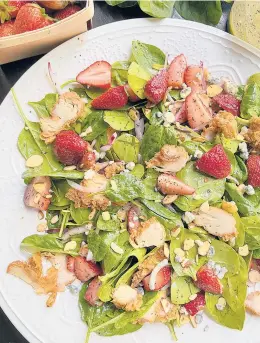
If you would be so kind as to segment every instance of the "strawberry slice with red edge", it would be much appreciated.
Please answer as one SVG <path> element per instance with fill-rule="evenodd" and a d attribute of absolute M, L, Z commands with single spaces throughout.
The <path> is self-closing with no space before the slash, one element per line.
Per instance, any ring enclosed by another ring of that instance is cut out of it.
<path fill-rule="evenodd" d="M 185 102 L 176 102 L 171 106 L 173 106 L 171 110 L 174 115 L 175 113 L 175 121 L 180 123 L 181 124 L 187 121 L 188 119 L 187 115 L 186 106 Z"/>
<path fill-rule="evenodd" d="M 187 86 L 191 87 L 192 91 L 199 92 L 197 93 L 201 93 L 205 92 L 206 88 L 206 84 L 205 79 L 203 66 L 202 63 L 199 67 L 199 65 L 192 65 L 187 67 L 185 71 L 184 78 L 184 80 Z"/>
<path fill-rule="evenodd" d="M 248 177 L 248 184 L 254 187 L 260 187 L 260 156 L 258 155 L 250 155 L 247 161 Z"/>
<path fill-rule="evenodd" d="M 206 103 L 200 94 L 193 92 L 185 99 L 187 117 L 188 121 L 189 124 L 192 129 L 200 130 L 204 128 L 210 121 L 212 118 L 212 112 L 209 106 L 206 106 Z"/>
<path fill-rule="evenodd" d="M 222 93 L 218 95 L 214 97 L 213 96 L 213 101 L 218 104 L 218 106 L 234 115 L 235 116 L 239 116 L 240 112 L 240 107 L 241 101 L 237 99 L 231 94 L 224 94 Z"/>
<path fill-rule="evenodd" d="M 195 188 L 191 187 L 184 183 L 174 175 L 168 174 L 164 173 L 166 174 L 160 174 L 157 181 L 157 187 L 159 191 L 166 195 L 191 195 L 195 192 Z"/>
<path fill-rule="evenodd" d="M 214 273 L 214 270 L 206 265 L 203 265 L 198 271 L 196 277 L 197 275 L 197 280 L 195 281 L 194 282 L 197 287 L 205 292 L 211 293 L 214 294 L 222 294 L 223 292 L 223 286 L 220 281 Z"/>
<path fill-rule="evenodd" d="M 70 272 L 74 273 L 75 269 L 75 258 L 69 255 L 67 255 L 67 268 Z"/>
<path fill-rule="evenodd" d="M 162 101 L 165 95 L 168 88 L 168 73 L 166 69 L 162 69 L 153 77 L 146 83 L 144 91 L 146 98 L 151 102 L 155 104 L 157 104 L 161 101 Z"/>
<path fill-rule="evenodd" d="M 111 88 L 104 93 L 93 100 L 91 104 L 93 108 L 98 109 L 106 109 L 110 110 L 117 109 L 124 107 L 127 103 L 128 101 L 128 97 L 126 92 L 124 86 L 116 86 L 118 87 Z"/>
<path fill-rule="evenodd" d="M 164 266 L 164 267 L 160 269 L 156 276 L 155 285 L 155 286 L 154 290 L 157 291 L 161 289 L 170 282 L 171 278 L 171 267 L 169 266 Z M 142 280 L 144 288 L 147 291 L 151 291 L 149 283 L 150 283 L 150 275 L 149 275 Z"/>
<path fill-rule="evenodd" d="M 96 61 L 84 70 L 79 73 L 76 78 L 77 82 L 78 82 L 83 85 L 86 85 L 103 89 L 107 89 L 111 87 L 111 79 L 112 75 L 111 71 L 112 67 L 111 66 L 108 62 L 104 61 Z"/>
<path fill-rule="evenodd" d="M 75 256 L 75 274 L 77 278 L 78 279 L 83 282 L 85 282 L 95 277 L 96 276 L 102 275 L 102 270 L 100 266 L 95 263 L 91 261 L 87 261 L 86 258 L 85 258 L 81 256 L 77 256 L 76 258 Z"/>
<path fill-rule="evenodd" d="M 66 131 L 61 131 L 56 137 L 53 148 L 54 153 L 60 162 L 66 165 L 77 165 L 79 161 L 83 158 L 85 152 L 88 148 L 89 144 L 73 131 L 71 129 Z"/>
<path fill-rule="evenodd" d="M 128 84 L 127 84 L 123 87 L 125 87 L 125 90 L 129 98 L 130 102 L 137 102 L 141 100 L 134 92 Z"/>
<path fill-rule="evenodd" d="M 85 294 L 84 299 L 92 306 L 96 306 L 99 301 L 98 293 L 99 289 L 102 284 L 98 277 L 95 277 L 89 284 L 89 285 Z"/>
<path fill-rule="evenodd" d="M 172 87 L 176 89 L 181 89 L 184 82 L 184 74 L 187 67 L 187 61 L 184 55 L 180 54 L 181 55 L 176 56 L 171 63 L 168 69 L 168 87 Z"/>
<path fill-rule="evenodd" d="M 231 172 L 231 164 L 221 144 L 218 144 L 212 148 L 207 152 L 203 154 L 201 158 L 197 161 L 195 165 L 197 169 L 198 169 L 204 173 L 214 177 L 218 179 L 221 179 L 227 177 Z"/>
<path fill-rule="evenodd" d="M 194 316 L 200 311 L 203 310 L 206 304 L 205 297 L 205 293 L 203 292 L 199 292 L 201 293 L 198 293 L 196 298 L 188 303 L 184 305 L 184 307 L 188 313 L 189 315 Z"/>

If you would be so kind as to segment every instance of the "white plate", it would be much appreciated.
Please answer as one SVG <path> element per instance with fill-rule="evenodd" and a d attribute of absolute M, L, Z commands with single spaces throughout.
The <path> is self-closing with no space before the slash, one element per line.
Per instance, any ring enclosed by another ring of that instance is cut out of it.
<path fill-rule="evenodd" d="M 160 47 L 172 57 L 183 52 L 187 57 L 190 64 L 198 63 L 201 59 L 214 75 L 225 75 L 240 83 L 245 82 L 248 76 L 260 70 L 260 51 L 224 32 L 199 24 L 185 21 L 166 19 L 167 20 L 136 19 L 103 26 L 74 38 L 55 49 L 40 60 L 24 74 L 14 87 L 19 100 L 26 114 L 32 118 L 32 114 L 27 102 L 40 100 L 46 93 L 53 91 L 46 76 L 47 70 L 47 62 L 50 61 L 60 84 L 69 79 L 75 78 L 76 74 L 85 67 L 96 60 L 103 59 L 110 62 L 128 59 L 132 40 L 137 39 Z M 36 296 L 31 287 L 14 277 L 6 274 L 6 267 L 10 262 L 24 257 L 19 248 L 19 244 L 25 236 L 35 233 L 38 220 L 35 212 L 24 208 L 22 199 L 24 187 L 21 175 L 24 169 L 24 161 L 16 148 L 17 138 L 23 126 L 9 93 L 0 108 L 0 143 L 1 169 L 0 178 L 1 200 L 0 286 L 0 304 L 7 315 L 20 332 L 25 336 L 30 343 L 83 343 L 86 331 L 85 325 L 81 322 L 76 297 L 67 292 L 60 295 L 54 307 L 50 309 L 45 307 L 45 298 L 41 296 Z M 236 341 L 236 343 L 259 343 L 259 320 L 248 315 L 243 333 L 226 329 L 205 318 L 197 330 L 187 326 L 183 327 L 177 331 L 180 343 L 189 342 L 199 343 L 208 342 L 215 343 Z M 138 343 L 158 343 L 158 338 L 165 343 L 172 342 L 168 329 L 161 324 L 146 325 L 138 332 L 122 337 L 103 338 L 93 334 L 91 338 L 91 343 L 113 342 Z M 207 325 L 209 330 L 204 330 Z"/>

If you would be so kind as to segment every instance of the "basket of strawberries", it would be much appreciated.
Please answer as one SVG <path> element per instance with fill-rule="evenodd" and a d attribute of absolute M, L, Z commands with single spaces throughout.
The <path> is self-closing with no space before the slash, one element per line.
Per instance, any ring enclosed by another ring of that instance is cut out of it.
<path fill-rule="evenodd" d="M 94 5 L 92 0 L 77 2 L 72 0 L 68 1 L 64 0 L 53 1 L 49 0 L 36 1 L 24 0 L 6 0 L 0 2 L 0 64 L 6 63 L 24 58 L 46 53 L 63 42 L 87 30 L 90 26 L 89 24 L 94 14 Z"/>

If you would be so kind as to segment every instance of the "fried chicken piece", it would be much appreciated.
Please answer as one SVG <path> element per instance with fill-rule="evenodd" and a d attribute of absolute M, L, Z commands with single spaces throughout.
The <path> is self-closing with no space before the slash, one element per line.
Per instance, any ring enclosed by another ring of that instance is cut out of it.
<path fill-rule="evenodd" d="M 247 311 L 248 312 L 254 315 L 259 316 L 260 316 L 260 291 L 255 291 L 249 294 L 248 294 L 245 302 L 245 306 Z"/>
<path fill-rule="evenodd" d="M 249 130 L 245 133 L 244 137 L 248 142 L 256 151 L 260 151 L 260 119 L 259 117 L 255 117 L 250 120 Z"/>
<path fill-rule="evenodd" d="M 133 276 L 131 286 L 132 287 L 134 288 L 138 286 L 141 281 L 148 275 L 149 275 L 156 266 L 159 263 L 165 259 L 164 251 L 163 247 L 159 248 L 156 252 L 149 256 L 139 265 L 138 270 Z"/>
<path fill-rule="evenodd" d="M 123 162 L 114 162 L 113 164 L 109 164 L 104 170 L 106 178 L 110 179 L 110 178 L 124 170 L 125 163 Z"/>
<path fill-rule="evenodd" d="M 236 120 L 234 115 L 228 112 L 224 111 L 219 111 L 217 115 L 211 120 L 208 127 L 204 129 L 202 135 L 205 137 L 209 140 L 215 139 L 214 138 L 217 133 L 223 133 L 223 135 L 227 138 L 236 138 L 238 134 L 238 129 Z"/>
<path fill-rule="evenodd" d="M 163 146 L 159 152 L 155 154 L 155 155 L 150 161 L 145 164 L 147 164 L 147 168 L 153 168 L 155 167 L 160 168 L 160 171 L 165 172 L 177 172 L 179 171 L 185 166 L 189 159 L 189 156 L 185 149 L 182 147 L 167 144 Z"/>
<path fill-rule="evenodd" d="M 126 284 L 122 284 L 117 287 L 113 292 L 112 298 L 114 299 L 112 301 L 116 307 L 120 309 L 124 309 L 126 311 L 135 311 L 140 309 L 143 303 L 142 295 L 138 293 L 136 289 L 131 287 L 130 286 Z"/>
<path fill-rule="evenodd" d="M 82 114 L 84 110 L 85 105 L 81 98 L 74 92 L 67 92 L 59 96 L 58 102 L 54 105 L 50 117 L 42 118 L 40 120 L 40 124 L 42 132 L 41 135 L 41 139 L 45 141 L 46 144 L 51 143 L 55 140 L 57 134 L 63 130 L 67 128 L 79 118 Z"/>

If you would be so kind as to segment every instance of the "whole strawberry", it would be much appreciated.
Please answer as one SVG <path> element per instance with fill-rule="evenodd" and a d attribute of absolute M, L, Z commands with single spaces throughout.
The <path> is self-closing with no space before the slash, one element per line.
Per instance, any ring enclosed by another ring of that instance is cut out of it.
<path fill-rule="evenodd" d="M 206 265 L 200 268 L 197 273 L 197 280 L 195 281 L 195 285 L 200 289 L 206 292 L 208 292 L 214 294 L 222 294 L 223 292 L 223 287 L 220 281 L 216 275 L 214 274 L 214 270 Z"/>
<path fill-rule="evenodd" d="M 205 153 L 203 155 L 196 163 L 196 168 L 205 173 L 218 179 L 221 179 L 226 177 L 230 174 L 231 170 L 231 165 L 225 152 L 221 144 L 218 144 Z"/>
<path fill-rule="evenodd" d="M 3 37 L 4 37 L 8 36 L 13 35 L 14 24 L 14 20 L 10 20 L 12 21 L 8 21 L 2 24 L 0 24 L 0 38 Z"/>
<path fill-rule="evenodd" d="M 63 9 L 58 11 L 54 14 L 54 18 L 58 20 L 61 20 L 66 18 L 80 11 L 81 9 L 81 7 L 77 5 L 69 5 Z"/>
<path fill-rule="evenodd" d="M 14 26 L 14 34 L 17 34 L 25 32 L 30 31 L 36 30 L 47 26 L 52 24 L 55 20 L 47 15 L 45 14 L 45 10 L 36 4 L 28 3 L 23 6 L 19 11 L 16 18 Z"/>
<path fill-rule="evenodd" d="M 31 1 L 25 0 L 7 0 L 5 1 L 0 1 L 0 22 L 2 23 L 16 17 L 18 12 L 22 6 Z"/>
<path fill-rule="evenodd" d="M 205 295 L 204 292 L 199 292 L 201 293 L 198 293 L 196 298 L 188 303 L 184 305 L 185 308 L 189 315 L 193 316 L 195 315 L 205 307 L 206 303 L 205 299 Z"/>
<path fill-rule="evenodd" d="M 92 107 L 96 109 L 111 109 L 109 110 L 118 109 L 123 107 L 127 104 L 128 100 L 128 97 L 125 90 L 124 86 L 116 86 L 118 87 L 111 88 L 101 95 L 96 98 L 92 101 Z"/>
<path fill-rule="evenodd" d="M 164 97 L 168 87 L 168 73 L 166 69 L 162 69 L 150 80 L 149 80 L 145 86 L 144 92 L 147 99 L 151 102 L 155 104 L 157 104 L 161 101 L 162 101 Z"/>
<path fill-rule="evenodd" d="M 57 135 L 55 140 L 53 149 L 56 156 L 59 161 L 65 165 L 77 165 L 82 158 L 89 144 L 84 140 L 72 130 L 62 131 Z"/>
<path fill-rule="evenodd" d="M 260 187 L 260 155 L 250 155 L 247 161 L 248 177 L 248 184 L 254 187 Z"/>

